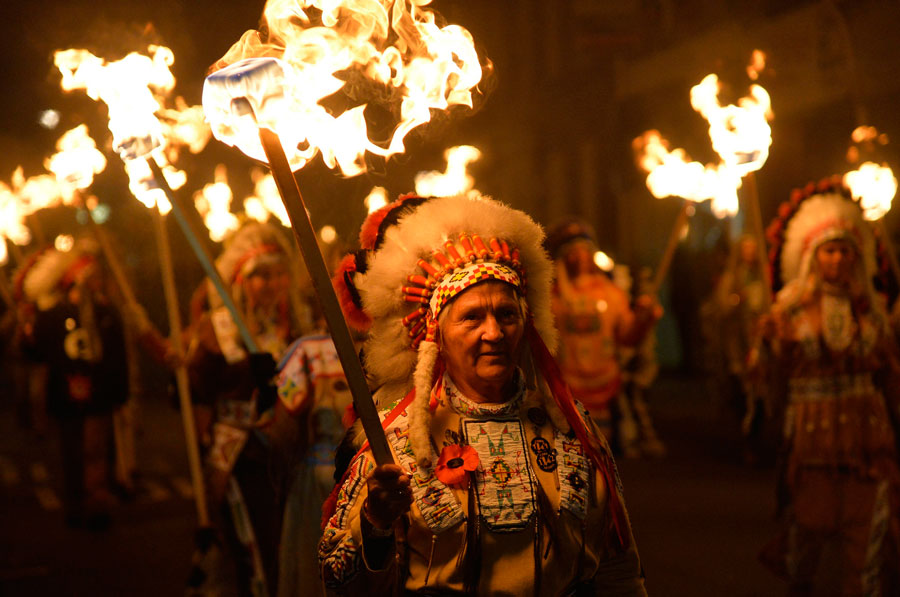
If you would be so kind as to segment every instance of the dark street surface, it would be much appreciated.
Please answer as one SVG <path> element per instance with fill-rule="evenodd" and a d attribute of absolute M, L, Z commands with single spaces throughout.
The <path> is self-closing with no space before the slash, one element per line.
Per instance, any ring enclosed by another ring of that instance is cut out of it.
<path fill-rule="evenodd" d="M 31 431 L 19 428 L 6 392 L 0 406 L 0 596 L 155 596 L 182 595 L 190 561 L 194 515 L 179 415 L 165 400 L 146 398 L 142 404 L 142 428 L 139 438 L 139 495 L 114 509 L 112 528 L 105 532 L 69 529 L 64 524 L 59 502 L 61 493 L 58 459 L 52 430 L 44 440 Z M 668 456 L 660 460 L 618 460 L 628 504 L 651 595 L 669 597 L 704 595 L 738 597 L 782 595 L 785 587 L 758 564 L 755 554 L 772 534 L 773 476 L 771 467 L 749 468 L 741 465 L 735 426 L 721 424 L 720 410 L 697 379 L 668 377 L 659 381 L 650 398 L 659 431 L 668 448 Z"/>

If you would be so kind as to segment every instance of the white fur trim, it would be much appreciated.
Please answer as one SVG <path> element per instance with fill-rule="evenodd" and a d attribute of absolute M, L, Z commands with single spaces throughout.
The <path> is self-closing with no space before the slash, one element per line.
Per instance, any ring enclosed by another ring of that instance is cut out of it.
<path fill-rule="evenodd" d="M 410 414 L 410 441 L 419 466 L 429 468 L 433 463 L 433 452 L 430 433 L 432 416 L 429 408 L 435 367 L 440 352 L 436 343 L 431 341 L 422 341 L 418 349 L 418 358 L 413 376 L 415 392 Z"/>
<path fill-rule="evenodd" d="M 874 239 L 869 226 L 862 218 L 862 213 L 857 204 L 837 194 L 814 195 L 803 202 L 788 224 L 782 249 L 780 266 L 782 279 L 785 285 L 796 279 L 804 279 L 809 273 L 816 248 L 825 241 L 836 237 L 827 233 L 829 222 L 838 222 L 853 229 L 854 233 L 849 237 L 861 254 L 864 269 L 861 273 L 866 280 L 870 280 L 876 271 Z"/>

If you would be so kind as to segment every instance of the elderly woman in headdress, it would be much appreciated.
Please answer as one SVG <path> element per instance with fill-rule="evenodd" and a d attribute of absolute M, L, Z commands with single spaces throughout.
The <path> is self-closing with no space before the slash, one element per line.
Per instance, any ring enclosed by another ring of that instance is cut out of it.
<path fill-rule="evenodd" d="M 763 552 L 765 562 L 788 578 L 792 595 L 809 595 L 828 587 L 843 595 L 899 594 L 882 583 L 887 575 L 898 575 L 896 544 L 898 536 L 898 467 L 894 421 L 898 413 L 897 347 L 880 297 L 874 292 L 875 247 L 871 230 L 839 181 L 825 182 L 794 194 L 771 229 L 784 286 L 762 324 L 762 343 L 751 355 L 751 367 L 784 419 L 783 456 L 780 493 L 784 532 Z"/>
<path fill-rule="evenodd" d="M 549 351 L 556 344 L 549 298 L 553 268 L 541 245 L 543 230 L 524 214 L 489 199 L 405 197 L 368 217 L 360 236 L 362 250 L 346 261 L 337 279 L 350 321 L 369 330 L 364 356 L 396 464 L 376 466 L 364 447 L 350 465 L 327 508 L 319 559 L 325 585 L 346 594 L 399 594 L 560 595 L 584 591 L 591 594 L 645 595 L 640 566 L 612 457 L 586 412 L 572 398 Z"/>
<path fill-rule="evenodd" d="M 291 251 L 282 234 L 271 224 L 247 222 L 227 239 L 216 265 L 261 352 L 250 353 L 239 335 L 236 324 L 214 289 L 207 292 L 209 311 L 194 323 L 187 358 L 198 434 L 206 450 L 210 513 L 220 533 L 232 538 L 237 558 L 239 582 L 245 591 L 251 586 L 265 586 L 275 592 L 282 502 L 297 437 L 290 424 L 283 424 L 282 411 L 274 408 L 278 399 L 271 381 L 276 372 L 276 364 L 293 340 L 309 330 L 309 311 L 296 294 L 299 286 L 291 268 Z M 200 561 L 189 583 L 192 587 L 219 582 L 211 578 L 221 569 L 214 563 Z M 200 553 L 206 552 L 211 537 L 200 540 Z M 231 525 L 222 519 L 230 516 Z"/>

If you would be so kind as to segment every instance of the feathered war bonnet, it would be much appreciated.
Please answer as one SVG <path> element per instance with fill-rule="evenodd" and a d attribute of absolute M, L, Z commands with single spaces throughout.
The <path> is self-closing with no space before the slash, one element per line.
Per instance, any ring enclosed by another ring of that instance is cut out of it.
<path fill-rule="evenodd" d="M 775 291 L 783 288 L 789 294 L 794 294 L 806 281 L 814 267 L 816 250 L 824 243 L 834 240 L 843 240 L 850 243 L 855 249 L 859 258 L 855 272 L 856 279 L 869 297 L 874 296 L 873 280 L 877 274 L 885 275 L 888 267 L 885 249 L 881 243 L 877 243 L 871 226 L 864 220 L 861 208 L 853 199 L 839 177 L 832 177 L 793 191 L 790 199 L 779 207 L 778 214 L 767 230 L 767 239 L 770 245 L 769 259 Z"/>
<path fill-rule="evenodd" d="M 437 321 L 440 310 L 462 291 L 484 280 L 501 280 L 514 286 L 526 312 L 525 338 L 530 346 L 530 356 L 549 390 L 540 392 L 542 402 L 555 426 L 563 432 L 573 430 L 600 471 L 606 474 L 614 523 L 622 541 L 623 511 L 618 505 L 609 456 L 585 425 L 552 355 L 557 339 L 551 308 L 552 264 L 543 247 L 544 231 L 528 215 L 489 198 L 463 196 L 428 198 L 407 195 L 367 217 L 360 232 L 360 252 L 346 256 L 334 280 L 348 322 L 368 334 L 363 353 L 377 403 L 386 407 L 408 394 L 411 378 L 415 393 L 410 413 L 410 439 L 417 462 L 427 468 L 437 459 L 430 439 L 431 393 L 440 372 Z"/>

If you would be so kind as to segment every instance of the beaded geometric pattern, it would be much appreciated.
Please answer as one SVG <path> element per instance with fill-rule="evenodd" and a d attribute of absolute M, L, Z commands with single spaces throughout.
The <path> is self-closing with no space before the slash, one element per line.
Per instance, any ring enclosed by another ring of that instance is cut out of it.
<path fill-rule="evenodd" d="M 482 280 L 497 279 L 513 284 L 521 295 L 526 295 L 527 280 L 523 266 L 520 262 L 518 249 L 509 247 L 508 241 L 491 238 L 487 244 L 477 235 L 459 233 L 457 242 L 448 239 L 441 250 L 432 251 L 431 260 L 419 259 L 417 263 L 423 274 L 414 274 L 407 277 L 408 285 L 401 288 L 405 302 L 418 303 L 419 307 L 403 318 L 402 323 L 407 329 L 415 349 L 426 338 L 433 340 L 436 318 L 442 307 L 459 292 Z"/>
<path fill-rule="evenodd" d="M 493 531 L 518 531 L 527 527 L 535 509 L 534 480 L 530 467 L 529 456 L 525 446 L 523 428 L 518 418 L 488 420 L 480 419 L 468 419 L 463 421 L 463 428 L 468 444 L 478 452 L 481 464 L 475 474 L 477 496 L 480 513 L 487 526 Z"/>

